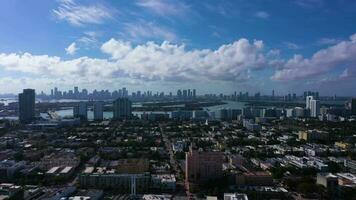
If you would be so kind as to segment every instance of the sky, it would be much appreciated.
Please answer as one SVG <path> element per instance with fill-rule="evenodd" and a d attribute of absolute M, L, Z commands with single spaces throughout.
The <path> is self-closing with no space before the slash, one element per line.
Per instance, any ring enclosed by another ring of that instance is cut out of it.
<path fill-rule="evenodd" d="M 305 90 L 318 91 L 323 95 L 356 96 L 356 1 L 352 0 L 95 0 L 0 0 L 0 93 L 16 93 L 25 88 L 34 88 L 38 91 L 49 92 L 51 88 L 56 87 L 65 90 L 78 86 L 82 88 L 116 90 L 126 86 L 130 91 L 147 90 L 173 92 L 180 88 L 195 88 L 199 94 L 210 93 L 229 93 L 242 91 L 257 92 L 269 95 L 274 89 L 279 96 L 291 92 L 301 94 Z"/>

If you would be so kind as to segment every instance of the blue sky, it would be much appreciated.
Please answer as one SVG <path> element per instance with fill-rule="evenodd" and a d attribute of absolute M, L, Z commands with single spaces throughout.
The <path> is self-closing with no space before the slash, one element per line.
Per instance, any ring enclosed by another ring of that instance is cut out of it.
<path fill-rule="evenodd" d="M 180 0 L 60 0 L 56 1 L 40 0 L 25 1 L 19 0 L 2 0 L 0 4 L 0 93 L 18 92 L 25 87 L 32 87 L 47 92 L 54 86 L 64 89 L 69 89 L 76 85 L 90 89 L 117 89 L 125 86 L 132 90 L 174 91 L 179 88 L 197 88 L 200 93 L 214 93 L 240 91 L 261 92 L 269 95 L 273 89 L 282 94 L 293 92 L 300 94 L 305 90 L 316 90 L 325 95 L 355 95 L 356 73 L 356 2 L 351 0 L 207 0 Z"/>

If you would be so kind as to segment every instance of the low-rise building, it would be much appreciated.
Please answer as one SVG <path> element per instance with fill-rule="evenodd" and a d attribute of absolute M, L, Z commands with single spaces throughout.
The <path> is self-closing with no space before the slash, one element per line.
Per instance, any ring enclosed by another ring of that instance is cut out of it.
<path fill-rule="evenodd" d="M 4 183 L 0 184 L 0 199 L 3 200 L 3 199 L 5 200 L 7 199 L 22 200 L 24 195 L 23 191 L 21 187 L 10 183 Z"/>
<path fill-rule="evenodd" d="M 317 176 L 317 184 L 323 185 L 325 187 L 329 189 L 331 188 L 336 189 L 336 188 L 338 185 L 338 177 L 330 173 L 318 173 Z"/>
<path fill-rule="evenodd" d="M 149 172 L 149 163 L 148 159 L 142 158 L 136 159 L 132 158 L 134 159 L 119 159 L 117 164 L 117 173 L 121 173 L 136 174 L 140 173 Z"/>
<path fill-rule="evenodd" d="M 324 131 L 314 130 L 309 130 L 307 131 L 301 131 L 298 133 L 298 137 L 300 140 L 304 140 L 308 142 L 323 141 L 328 141 L 329 139 L 329 133 Z"/>
<path fill-rule="evenodd" d="M 151 176 L 152 182 L 152 188 L 154 189 L 158 189 L 161 191 L 175 191 L 176 187 L 176 179 L 174 175 L 172 174 L 156 174 Z"/>
<path fill-rule="evenodd" d="M 224 196 L 224 200 L 248 200 L 248 196 L 246 194 L 232 193 L 225 193 Z"/>
<path fill-rule="evenodd" d="M 273 185 L 273 179 L 271 175 L 269 173 L 265 172 L 245 172 L 247 173 L 237 174 L 236 177 L 236 185 L 239 186 L 266 186 Z"/>
<path fill-rule="evenodd" d="M 84 170 L 79 176 L 79 183 L 81 187 L 85 188 L 108 189 L 115 189 L 124 192 L 128 193 L 134 189 L 140 193 L 147 191 L 149 189 L 151 181 L 150 173 L 132 174 L 121 174 L 117 172 L 113 169 L 109 169 L 98 167 L 97 168 L 89 167 Z"/>

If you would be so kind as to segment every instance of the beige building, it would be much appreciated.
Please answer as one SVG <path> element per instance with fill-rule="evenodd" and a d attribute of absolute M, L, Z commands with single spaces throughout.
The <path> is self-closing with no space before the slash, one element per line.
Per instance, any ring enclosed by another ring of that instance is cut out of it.
<path fill-rule="evenodd" d="M 317 141 L 325 141 L 329 140 L 329 133 L 324 131 L 313 130 L 309 130 L 307 131 L 300 131 L 298 134 L 299 141 L 300 140 L 304 140 L 308 142 Z"/>

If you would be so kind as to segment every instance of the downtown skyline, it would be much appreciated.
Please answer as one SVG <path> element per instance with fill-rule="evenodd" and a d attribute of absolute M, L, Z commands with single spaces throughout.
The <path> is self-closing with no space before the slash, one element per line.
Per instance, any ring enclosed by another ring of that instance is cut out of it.
<path fill-rule="evenodd" d="M 46 1 L 24 1 L 15 0 L 0 2 L 0 21 L 2 25 L 0 36 L 0 93 L 18 93 L 24 88 L 31 88 L 49 93 L 51 88 L 57 86 L 64 89 L 71 89 L 73 85 L 90 89 L 108 89 L 126 87 L 131 91 L 144 90 L 165 91 L 175 91 L 180 88 L 195 88 L 203 93 L 232 93 L 236 91 L 246 91 L 268 94 L 274 89 L 284 94 L 290 92 L 301 93 L 308 90 L 319 91 L 324 95 L 356 96 L 355 84 L 356 80 L 356 25 L 355 2 L 349 1 L 300 0 L 282 1 L 203 1 L 142 0 L 130 1 L 90 1 L 70 0 Z"/>

